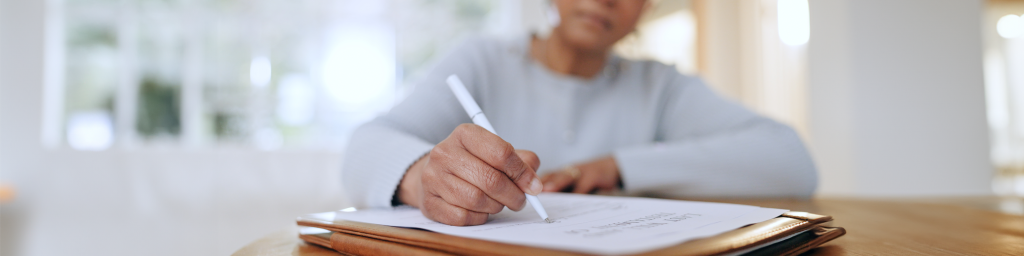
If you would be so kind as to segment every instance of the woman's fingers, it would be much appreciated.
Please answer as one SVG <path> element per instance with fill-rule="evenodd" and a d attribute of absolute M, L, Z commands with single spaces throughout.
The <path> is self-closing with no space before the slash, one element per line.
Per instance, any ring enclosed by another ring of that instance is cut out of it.
<path fill-rule="evenodd" d="M 482 192 L 486 196 L 511 209 L 517 211 L 525 207 L 526 202 L 524 193 L 519 189 L 517 185 L 502 172 L 495 169 L 475 156 L 459 147 L 451 147 L 439 144 L 430 154 L 432 163 L 437 163 L 436 169 L 440 170 L 424 181 L 435 189 L 443 188 L 449 186 L 454 182 L 464 182 Z M 453 196 L 451 197 L 468 197 L 467 193 Z"/>
<path fill-rule="evenodd" d="M 533 152 L 515 149 L 507 142 L 479 126 L 471 124 L 463 124 L 456 128 L 449 137 L 436 145 L 426 157 L 419 179 L 422 188 L 421 211 L 430 219 L 450 225 L 476 225 L 486 223 L 487 213 L 498 213 L 506 207 L 518 211 L 526 206 L 525 193 L 538 194 L 543 190 L 543 185 L 537 177 L 536 170 L 540 165 L 539 159 Z"/>
<path fill-rule="evenodd" d="M 559 192 L 564 190 L 570 186 L 574 183 L 573 177 L 569 174 L 563 171 L 559 171 L 544 175 L 541 179 L 544 184 L 543 192 Z"/>
<path fill-rule="evenodd" d="M 543 186 L 537 178 L 535 169 L 521 158 L 513 146 L 496 135 L 479 126 L 471 124 L 463 124 L 457 127 L 447 141 L 450 139 L 454 139 L 453 143 L 457 143 L 468 152 L 477 158 L 503 173 L 509 179 L 516 184 L 519 189 L 526 193 L 535 195 L 541 192 Z"/>
<path fill-rule="evenodd" d="M 586 175 L 589 173 L 580 171 L 582 172 L 578 180 L 575 184 L 573 189 L 573 193 L 587 194 L 593 191 L 597 186 L 596 182 L 597 182 L 595 175 Z"/>
<path fill-rule="evenodd" d="M 506 206 L 489 197 L 486 193 L 470 183 L 448 173 L 447 183 L 443 189 L 436 190 L 439 196 L 447 202 L 452 205 L 476 212 L 495 214 L 501 211 Z"/>
<path fill-rule="evenodd" d="M 487 221 L 488 214 L 484 213 L 471 211 L 451 204 L 447 202 L 438 195 L 429 194 L 424 197 L 424 206 L 420 211 L 429 219 L 450 225 L 459 226 L 480 225 Z"/>
<path fill-rule="evenodd" d="M 514 150 L 521 160 L 529 166 L 535 171 L 539 169 L 540 163 L 539 157 L 533 152 L 528 150 L 522 150 L 518 149 Z"/>
<path fill-rule="evenodd" d="M 591 193 L 597 190 L 607 191 L 619 189 L 620 180 L 619 171 L 616 163 L 614 157 L 610 156 L 606 156 L 576 166 L 581 171 L 573 189 L 573 193 Z"/>

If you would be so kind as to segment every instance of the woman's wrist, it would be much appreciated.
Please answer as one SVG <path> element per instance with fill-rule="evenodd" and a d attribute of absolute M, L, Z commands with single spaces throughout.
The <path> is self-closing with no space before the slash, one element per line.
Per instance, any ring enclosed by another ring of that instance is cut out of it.
<path fill-rule="evenodd" d="M 622 188 L 622 182 L 617 162 L 613 156 L 606 156 L 582 163 L 566 166 L 562 170 L 549 173 L 541 178 L 545 185 L 545 191 L 550 192 L 554 192 L 558 191 L 580 193 L 592 193 L 595 191 L 612 191 Z"/>
<path fill-rule="evenodd" d="M 428 153 L 416 161 L 406 172 L 402 179 L 396 192 L 397 199 L 403 204 L 409 205 L 414 207 L 419 208 L 422 197 L 422 183 L 420 182 L 420 178 L 424 168 L 425 168 L 428 160 Z"/>
<path fill-rule="evenodd" d="M 618 166 L 616 159 L 612 156 L 608 156 L 602 160 L 603 165 L 604 164 L 606 169 L 610 170 L 611 173 L 614 173 L 615 179 L 617 182 L 616 186 L 620 189 L 623 189 L 623 183 L 622 178 L 621 171 Z"/>
<path fill-rule="evenodd" d="M 621 174 L 614 156 L 606 156 L 596 161 L 596 164 L 600 166 L 604 173 L 611 177 L 614 177 L 615 182 L 617 187 L 620 189 L 623 187 L 622 184 Z"/>

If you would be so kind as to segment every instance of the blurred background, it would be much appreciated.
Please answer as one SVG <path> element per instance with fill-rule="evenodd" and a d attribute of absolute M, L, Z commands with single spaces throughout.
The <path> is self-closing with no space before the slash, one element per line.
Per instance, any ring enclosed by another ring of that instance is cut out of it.
<path fill-rule="evenodd" d="M 263 236 L 290 226 L 298 214 L 347 208 L 338 175 L 349 132 L 402 99 L 440 56 L 467 36 L 515 37 L 529 32 L 545 33 L 553 23 L 549 2 L 537 0 L 0 0 L 0 255 L 137 255 L 226 255 Z M 821 172 L 817 197 L 898 198 L 1000 196 L 1003 212 L 1024 213 L 1024 67 L 1024 0 L 657 0 L 634 33 L 615 46 L 618 54 L 635 59 L 651 59 L 674 65 L 682 73 L 702 76 L 720 93 L 796 128 L 809 145 Z"/>

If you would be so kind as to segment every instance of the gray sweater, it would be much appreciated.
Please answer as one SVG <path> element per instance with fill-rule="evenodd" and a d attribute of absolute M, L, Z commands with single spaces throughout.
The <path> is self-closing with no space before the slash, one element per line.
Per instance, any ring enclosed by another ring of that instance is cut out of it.
<path fill-rule="evenodd" d="M 689 197 L 809 197 L 816 187 L 817 175 L 812 159 L 797 134 L 791 128 L 759 115 L 714 93 L 700 79 L 679 74 L 673 67 L 649 61 L 631 61 L 612 55 L 599 76 L 588 79 L 557 74 L 528 56 L 529 38 L 525 36 L 512 41 L 478 38 L 469 40 L 444 59 L 421 81 L 410 95 L 387 113 L 360 127 L 355 131 L 345 154 L 342 173 L 343 187 L 356 207 L 389 207 L 396 188 L 408 167 L 451 133 L 457 125 L 472 122 L 445 83 L 446 76 L 457 74 L 478 102 L 500 136 L 517 148 L 535 151 L 541 160 L 540 173 L 557 170 L 565 166 L 612 154 L 619 166 L 625 191 Z"/>

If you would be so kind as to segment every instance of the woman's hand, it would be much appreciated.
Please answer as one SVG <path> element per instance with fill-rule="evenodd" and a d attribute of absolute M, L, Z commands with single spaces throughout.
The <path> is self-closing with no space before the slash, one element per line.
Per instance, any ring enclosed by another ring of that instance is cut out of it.
<path fill-rule="evenodd" d="M 608 191 L 615 190 L 621 187 L 621 181 L 619 171 L 615 159 L 611 156 L 606 156 L 586 163 L 575 165 L 575 170 L 571 167 L 564 170 L 546 174 L 541 179 L 544 184 L 543 192 L 558 192 L 591 193 L 595 191 Z"/>
<path fill-rule="evenodd" d="M 471 124 L 464 124 L 457 127 L 448 138 L 438 144 L 425 156 L 412 165 L 403 178 L 399 187 L 399 200 L 406 204 L 419 208 L 426 217 L 439 222 L 455 226 L 476 225 L 485 223 L 489 214 L 499 213 L 505 207 L 517 211 L 523 209 L 526 203 L 524 192 L 535 195 L 542 191 L 544 185 L 537 179 L 536 170 L 539 166 L 539 160 L 533 152 L 522 150 L 515 150 L 512 145 L 479 126 Z"/>

